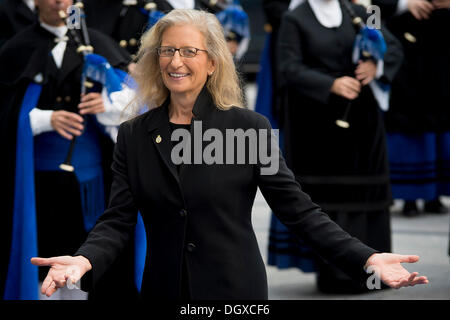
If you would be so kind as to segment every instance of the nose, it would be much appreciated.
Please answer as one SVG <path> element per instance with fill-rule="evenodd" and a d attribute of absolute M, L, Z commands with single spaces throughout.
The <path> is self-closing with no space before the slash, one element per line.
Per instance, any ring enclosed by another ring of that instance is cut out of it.
<path fill-rule="evenodd" d="M 182 59 L 179 53 L 179 51 L 175 51 L 175 52 L 171 60 L 171 65 L 176 68 L 180 67 L 183 64 Z"/>

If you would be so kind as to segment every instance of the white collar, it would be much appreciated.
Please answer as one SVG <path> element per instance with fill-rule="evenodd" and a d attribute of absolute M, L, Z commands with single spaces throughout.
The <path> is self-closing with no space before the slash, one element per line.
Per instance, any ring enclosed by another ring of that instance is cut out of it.
<path fill-rule="evenodd" d="M 195 0 L 167 0 L 174 9 L 194 9 L 195 7 Z"/>
<path fill-rule="evenodd" d="M 34 12 L 35 8 L 35 5 L 34 0 L 23 0 L 23 1 L 30 10 Z"/>
<path fill-rule="evenodd" d="M 331 28 L 339 27 L 342 22 L 342 13 L 339 2 L 338 0 L 308 0 L 309 3 L 315 15 L 318 20 L 324 27 Z"/>
<path fill-rule="evenodd" d="M 308 0 L 310 6 L 319 23 L 325 27 L 330 28 L 339 27 L 342 22 L 342 13 L 339 2 L 338 0 Z M 289 7 L 289 11 L 295 9 L 298 5 L 302 4 L 305 0 L 291 0 Z"/>
<path fill-rule="evenodd" d="M 47 30 L 53 34 L 58 38 L 61 38 L 65 36 L 68 30 L 67 26 L 57 26 L 59 27 L 49 25 L 44 22 L 41 21 L 40 24 L 43 28 Z"/>

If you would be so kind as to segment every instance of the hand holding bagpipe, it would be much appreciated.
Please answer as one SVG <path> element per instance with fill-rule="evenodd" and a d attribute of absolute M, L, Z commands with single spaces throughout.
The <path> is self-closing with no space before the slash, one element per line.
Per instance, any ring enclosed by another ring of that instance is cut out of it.
<path fill-rule="evenodd" d="M 356 53 L 358 62 L 355 69 L 355 78 L 346 76 L 336 79 L 332 86 L 331 91 L 336 94 L 342 96 L 348 100 L 343 117 L 335 121 L 336 125 L 342 128 L 347 129 L 350 125 L 347 119 L 350 109 L 353 100 L 357 98 L 361 90 L 361 85 L 367 85 L 376 77 L 377 67 L 374 61 L 379 59 L 383 59 L 384 54 L 386 50 L 386 46 L 382 34 L 377 30 L 368 28 L 361 18 L 354 11 L 350 4 L 347 0 L 340 0 L 341 4 L 349 14 L 358 33 L 354 45 L 354 54 Z M 354 55 L 353 62 L 356 60 Z"/>
<path fill-rule="evenodd" d="M 80 23 L 82 36 L 83 40 L 81 40 L 77 32 L 72 28 L 68 28 L 69 31 L 77 44 L 77 52 L 85 56 L 95 51 L 91 45 L 85 20 L 85 16 L 83 10 L 84 5 L 80 0 L 74 4 L 80 12 Z M 102 99 L 99 93 L 92 93 L 88 92 L 95 86 L 92 82 L 88 81 L 83 73 L 81 84 L 81 103 L 79 104 L 80 114 L 85 114 L 92 113 L 93 110 L 99 110 L 98 102 L 98 98 Z M 71 163 L 72 156 L 77 137 L 83 133 L 75 130 L 75 134 L 71 139 L 71 143 L 65 161 L 58 167 L 65 171 L 73 172 L 74 168 Z M 80 119 L 75 117 L 79 115 L 74 114 L 70 116 L 62 113 L 61 118 L 65 119 L 60 121 L 63 123 L 71 118 L 74 120 Z M 67 25 L 67 15 L 65 11 L 60 11 L 60 17 Z M 82 126 L 80 130 L 83 130 Z M 67 122 L 65 124 L 67 127 Z"/>

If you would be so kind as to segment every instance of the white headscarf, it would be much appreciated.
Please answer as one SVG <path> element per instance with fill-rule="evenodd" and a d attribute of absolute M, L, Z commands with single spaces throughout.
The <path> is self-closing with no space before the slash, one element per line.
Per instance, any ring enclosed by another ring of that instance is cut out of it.
<path fill-rule="evenodd" d="M 195 0 L 167 0 L 174 9 L 194 9 L 195 5 Z"/>
<path fill-rule="evenodd" d="M 328 28 L 332 28 L 341 26 L 342 21 L 342 13 L 339 2 L 338 0 L 308 0 L 313 12 L 320 24 Z M 306 0 L 291 0 L 289 7 L 289 10 L 292 10 L 305 1 Z"/>

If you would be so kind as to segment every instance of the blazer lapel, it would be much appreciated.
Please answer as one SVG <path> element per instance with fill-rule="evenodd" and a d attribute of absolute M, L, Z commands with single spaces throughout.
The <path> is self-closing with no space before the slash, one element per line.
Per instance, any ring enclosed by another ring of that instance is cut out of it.
<path fill-rule="evenodd" d="M 169 170 L 180 186 L 179 178 L 175 164 L 172 162 L 171 155 L 172 147 L 170 130 L 169 126 L 168 107 L 169 99 L 167 99 L 165 103 L 160 107 L 157 114 L 153 117 L 148 129 L 152 142 L 157 150 L 161 158 L 165 165 Z"/>

